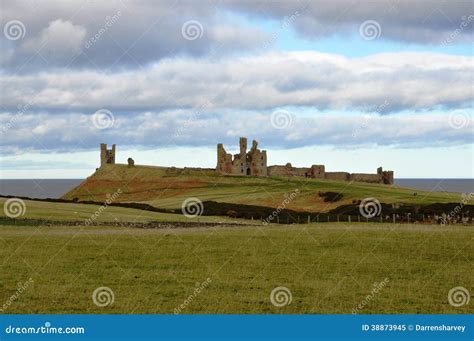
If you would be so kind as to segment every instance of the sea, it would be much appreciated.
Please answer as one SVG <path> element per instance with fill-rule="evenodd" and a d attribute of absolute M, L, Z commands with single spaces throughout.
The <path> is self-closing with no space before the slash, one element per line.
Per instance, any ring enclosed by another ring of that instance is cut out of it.
<path fill-rule="evenodd" d="M 0 179 L 0 195 L 20 196 L 34 198 L 58 198 L 86 179 Z M 414 190 L 421 190 L 443 192 L 474 193 L 474 179 L 395 179 L 395 186 L 410 188 Z"/>

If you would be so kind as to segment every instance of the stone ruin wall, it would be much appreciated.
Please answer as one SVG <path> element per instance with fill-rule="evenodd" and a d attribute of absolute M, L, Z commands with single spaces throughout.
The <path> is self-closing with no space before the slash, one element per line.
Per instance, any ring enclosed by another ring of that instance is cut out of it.
<path fill-rule="evenodd" d="M 350 173 L 344 172 L 326 172 L 325 179 L 331 180 L 342 181 L 350 181 Z"/>
<path fill-rule="evenodd" d="M 313 165 L 309 168 L 305 167 L 294 167 L 289 163 L 284 166 L 280 165 L 276 165 L 267 167 L 268 171 L 268 176 L 297 176 L 315 178 L 324 178 L 325 174 L 325 169 L 324 165 Z"/>
<path fill-rule="evenodd" d="M 393 171 L 383 171 L 382 167 L 378 167 L 376 174 L 360 173 L 336 172 L 325 172 L 325 165 L 313 165 L 310 167 L 293 167 L 290 162 L 285 165 L 279 165 L 267 166 L 267 156 L 266 151 L 262 151 L 257 148 L 257 143 L 254 139 L 251 150 L 247 154 L 247 139 L 241 136 L 240 141 L 240 153 L 233 156 L 226 152 L 222 144 L 217 144 L 217 162 L 216 171 L 220 174 L 236 175 L 275 176 L 288 177 L 293 176 L 324 179 L 340 181 L 350 181 L 387 184 L 393 184 L 394 178 Z"/>
<path fill-rule="evenodd" d="M 381 183 L 381 179 L 379 175 L 377 174 L 357 173 L 354 173 L 350 174 L 350 181 L 362 182 L 375 183 Z"/>

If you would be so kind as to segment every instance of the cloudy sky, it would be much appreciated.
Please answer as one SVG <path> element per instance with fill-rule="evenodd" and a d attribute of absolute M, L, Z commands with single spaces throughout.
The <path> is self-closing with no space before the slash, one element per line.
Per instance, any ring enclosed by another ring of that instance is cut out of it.
<path fill-rule="evenodd" d="M 345 0 L 333 1 L 146 1 L 79 1 L 2 0 L 1 4 L 0 69 L 1 100 L 0 117 L 0 136 L 1 178 L 75 178 L 88 176 L 99 165 L 99 143 L 117 144 L 117 160 L 122 163 L 130 156 L 139 164 L 215 167 L 216 143 L 223 142 L 229 152 L 237 152 L 239 135 L 258 140 L 261 148 L 268 150 L 269 164 L 292 163 L 299 166 L 324 163 L 328 171 L 374 172 L 379 165 L 395 171 L 396 177 L 474 178 L 474 57 L 474 6 L 472 1 Z"/>

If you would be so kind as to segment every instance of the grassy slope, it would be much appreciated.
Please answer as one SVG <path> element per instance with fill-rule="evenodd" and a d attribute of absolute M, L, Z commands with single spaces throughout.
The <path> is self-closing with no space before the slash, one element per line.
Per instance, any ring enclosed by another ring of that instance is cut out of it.
<path fill-rule="evenodd" d="M 371 292 L 374 283 L 388 278 L 388 285 L 376 294 L 360 313 L 474 313 L 474 304 L 456 308 L 448 304 L 447 295 L 451 288 L 461 286 L 473 290 L 472 264 L 474 256 L 472 228 L 406 225 L 360 224 L 349 227 L 341 224 L 239 228 L 154 230 L 95 227 L 82 228 L 72 227 L 0 227 L 0 279 L 0 301 L 5 302 L 17 289 L 17 285 L 31 278 L 35 283 L 7 308 L 6 313 L 171 313 L 192 294 L 197 283 L 210 278 L 211 284 L 194 298 L 182 313 L 349 313 Z M 102 286 L 110 287 L 116 296 L 113 306 L 100 308 L 93 304 L 91 297 L 94 290 Z M 289 306 L 278 308 L 271 304 L 269 298 L 272 289 L 282 285 L 290 289 L 293 299 Z"/>
<path fill-rule="evenodd" d="M 96 220 L 100 222 L 116 222 L 114 221 L 125 222 L 140 223 L 153 221 L 156 222 L 214 222 L 239 222 L 243 220 L 233 219 L 226 217 L 202 216 L 198 218 L 188 218 L 180 214 L 176 214 L 153 212 L 129 208 L 109 206 L 97 216 Z M 89 218 L 101 207 L 97 205 L 91 205 L 67 203 L 60 203 L 36 201 L 24 200 L 26 209 L 24 215 L 18 218 L 38 219 L 45 220 L 61 221 L 65 220 L 72 221 L 84 221 Z M 4 208 L 5 198 L 0 198 L 0 204 L 2 208 L 0 212 L 0 217 L 6 217 Z M 245 221 L 246 225 L 253 222 Z"/>
<path fill-rule="evenodd" d="M 264 178 L 252 177 L 220 176 L 211 171 L 192 171 L 189 175 L 167 176 L 164 168 L 157 167 L 137 166 L 131 169 L 124 165 L 108 165 L 100 169 L 79 186 L 63 196 L 68 199 L 78 198 L 82 200 L 104 200 L 107 193 L 115 193 L 119 187 L 123 192 L 116 201 L 126 201 L 145 202 L 157 207 L 168 208 L 179 208 L 184 200 L 189 197 L 197 197 L 203 201 L 208 200 L 233 203 L 248 204 L 276 207 L 281 204 L 285 193 L 290 193 L 297 189 L 301 192 L 286 208 L 305 211 L 325 211 L 346 203 L 350 203 L 355 199 L 374 197 L 385 203 L 403 203 L 422 204 L 452 202 L 460 202 L 460 194 L 448 193 L 416 191 L 417 195 L 413 196 L 414 190 L 392 186 L 362 183 L 354 183 L 298 178 Z M 328 191 L 341 192 L 345 195 L 343 200 L 333 204 L 328 204 L 316 195 L 318 191 Z"/>

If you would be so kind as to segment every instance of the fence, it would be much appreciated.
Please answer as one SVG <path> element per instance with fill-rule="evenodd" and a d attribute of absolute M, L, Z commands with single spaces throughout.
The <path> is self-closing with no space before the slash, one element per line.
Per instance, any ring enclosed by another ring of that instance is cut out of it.
<path fill-rule="evenodd" d="M 336 222 L 359 223 L 364 223 L 368 222 L 375 223 L 427 223 L 444 225 L 455 224 L 472 224 L 474 221 L 473 217 L 465 216 L 454 217 L 449 220 L 445 218 L 447 214 L 441 215 L 409 214 L 403 215 L 399 214 L 385 215 L 381 215 L 374 217 L 367 217 L 360 215 L 328 214 L 290 215 L 290 214 L 282 216 L 279 215 L 275 216 L 265 217 L 261 216 L 257 218 L 261 220 L 264 224 L 276 223 L 277 224 L 302 224 L 319 223 Z M 254 221 L 254 216 L 250 218 Z"/>

